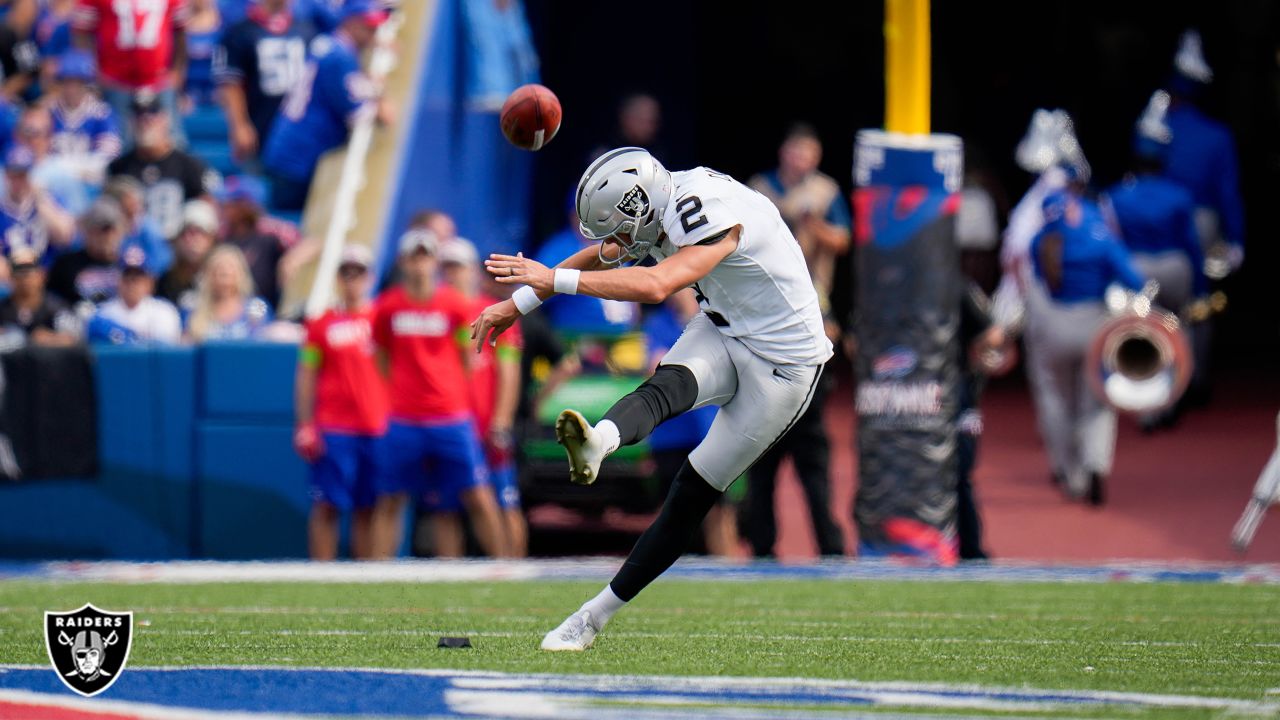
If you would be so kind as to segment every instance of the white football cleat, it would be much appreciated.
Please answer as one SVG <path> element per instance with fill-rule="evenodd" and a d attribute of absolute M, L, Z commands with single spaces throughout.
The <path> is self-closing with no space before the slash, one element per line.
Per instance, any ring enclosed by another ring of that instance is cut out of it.
<path fill-rule="evenodd" d="M 589 485 L 595 482 L 598 477 L 601 464 L 610 451 L 601 437 L 579 412 L 567 408 L 558 417 L 555 428 L 558 443 L 565 447 L 570 461 L 570 480 L 576 484 Z"/>
<path fill-rule="evenodd" d="M 545 635 L 541 644 L 541 649 L 545 651 L 583 651 L 591 647 L 598 631 L 588 610 L 579 610 L 571 615 L 556 628 Z"/>

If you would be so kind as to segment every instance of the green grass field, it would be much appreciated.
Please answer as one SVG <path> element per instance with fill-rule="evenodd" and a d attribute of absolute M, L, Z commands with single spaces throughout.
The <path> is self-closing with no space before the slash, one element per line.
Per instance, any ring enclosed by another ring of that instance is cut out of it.
<path fill-rule="evenodd" d="M 782 580 L 758 582 L 660 581 L 615 618 L 591 651 L 580 654 L 546 654 L 537 649 L 541 635 L 598 588 L 597 583 L 563 581 L 435 584 L 256 584 L 118 585 L 23 582 L 0 583 L 0 663 L 46 664 L 42 633 L 42 611 L 75 609 L 86 601 L 110 610 L 134 610 L 137 627 L 130 665 L 252 664 L 361 667 L 482 669 L 515 672 L 763 676 L 925 681 L 995 686 L 1133 691 L 1274 700 L 1280 686 L 1280 586 L 1213 584 L 1114 584 Z M 439 635 L 468 635 L 474 650 L 438 650 L 434 643 Z"/>

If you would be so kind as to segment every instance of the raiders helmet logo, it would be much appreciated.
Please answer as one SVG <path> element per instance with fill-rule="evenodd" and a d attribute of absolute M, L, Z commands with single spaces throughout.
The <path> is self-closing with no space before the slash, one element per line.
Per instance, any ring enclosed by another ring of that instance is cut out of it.
<path fill-rule="evenodd" d="M 632 218 L 640 219 L 648 213 L 650 208 L 650 200 L 645 190 L 638 183 L 625 193 L 616 207 L 622 214 Z"/>
<path fill-rule="evenodd" d="M 118 613 L 100 610 L 90 603 L 77 610 L 68 612 L 46 612 L 44 628 L 47 651 L 55 672 L 68 688 L 84 697 L 91 697 L 104 691 L 114 683 L 126 665 L 131 648 L 133 612 Z"/>

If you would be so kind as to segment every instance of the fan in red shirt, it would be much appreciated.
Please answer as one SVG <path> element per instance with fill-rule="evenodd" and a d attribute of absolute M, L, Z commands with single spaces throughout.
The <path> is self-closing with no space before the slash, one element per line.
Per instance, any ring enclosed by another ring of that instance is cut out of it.
<path fill-rule="evenodd" d="M 156 93 L 172 120 L 181 145 L 186 145 L 176 113 L 176 90 L 183 85 L 186 65 L 186 27 L 190 14 L 186 0 L 78 0 L 70 21 L 81 46 L 95 48 L 104 98 L 112 107 L 120 121 L 125 147 L 132 146 L 130 100 L 135 92 L 145 90 Z"/>
<path fill-rule="evenodd" d="M 366 300 L 373 257 L 367 247 L 354 245 L 343 248 L 338 274 L 339 306 L 306 323 L 306 339 L 302 348 L 297 372 L 295 450 L 310 463 L 313 506 L 309 523 L 309 545 L 312 559 L 331 560 L 337 556 L 340 514 L 353 511 L 351 539 L 353 558 L 375 558 L 374 538 L 379 531 L 372 526 L 380 476 L 385 470 L 382 442 L 387 427 L 388 407 L 384 381 L 376 365 L 372 326 L 373 312 Z"/>
<path fill-rule="evenodd" d="M 521 370 L 521 339 L 518 327 L 513 326 L 509 334 L 499 336 L 496 346 L 484 345 L 479 353 L 472 356 L 472 400 L 478 432 L 485 449 L 490 481 L 502 510 L 508 548 L 515 557 L 527 555 L 527 527 L 521 507 L 514 460 L 513 425 L 520 394 Z M 443 280 L 467 298 L 473 318 L 498 299 L 480 292 L 480 282 L 487 274 L 480 271 L 479 258 L 475 246 L 465 238 L 455 238 L 442 244 L 440 261 Z M 445 497 L 442 510 L 457 510 L 457 500 Z"/>
<path fill-rule="evenodd" d="M 398 247 L 401 284 L 386 291 L 377 300 L 373 336 L 386 358 L 392 402 L 387 441 L 388 474 L 386 490 L 399 501 L 384 506 L 398 518 L 408 492 L 420 497 L 429 507 L 440 506 L 443 497 L 456 493 L 467 510 L 480 545 L 488 556 L 507 555 L 497 506 L 475 430 L 464 357 L 471 355 L 466 348 L 472 305 L 452 288 L 436 286 L 438 240 L 430 231 L 414 229 L 403 234 Z M 456 540 L 462 533 L 440 532 L 451 524 L 447 513 L 434 518 L 436 554 L 447 557 L 461 556 L 466 548 Z M 399 531 L 385 540 L 393 548 L 399 547 Z"/>

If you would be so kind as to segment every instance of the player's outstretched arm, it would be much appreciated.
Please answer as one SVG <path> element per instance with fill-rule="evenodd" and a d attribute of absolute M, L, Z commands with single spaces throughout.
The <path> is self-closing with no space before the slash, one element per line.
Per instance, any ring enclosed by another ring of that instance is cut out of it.
<path fill-rule="evenodd" d="M 509 274 L 511 262 L 536 266 L 549 273 L 553 273 L 555 269 L 567 269 L 583 271 L 596 271 L 611 267 L 600 261 L 598 246 L 593 245 L 580 250 L 561 262 L 554 268 L 548 268 L 520 254 L 513 256 L 494 254 L 486 262 L 486 269 L 496 277 Z M 471 325 L 471 338 L 478 354 L 485 342 L 495 344 L 497 338 L 519 318 L 520 312 L 513 300 L 508 299 L 490 306 L 484 310 Z M 549 284 L 545 287 L 532 287 L 540 300 L 545 300 L 555 294 L 554 288 Z"/>
<path fill-rule="evenodd" d="M 564 291 L 607 299 L 648 303 L 659 303 L 675 292 L 700 280 L 737 247 L 742 226 L 736 226 L 718 240 L 704 245 L 692 245 L 681 248 L 671 256 L 651 267 L 635 266 L 604 271 L 583 271 L 577 276 L 574 289 Z M 486 263 L 486 269 L 502 284 L 524 284 L 534 289 L 541 298 L 556 292 L 556 271 L 528 258 L 494 255 Z"/>

